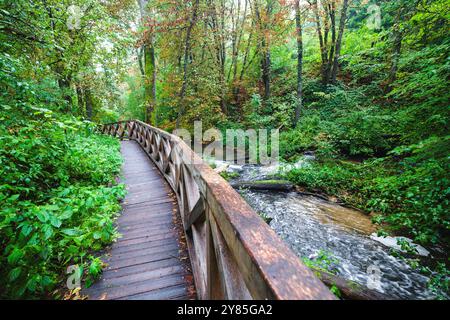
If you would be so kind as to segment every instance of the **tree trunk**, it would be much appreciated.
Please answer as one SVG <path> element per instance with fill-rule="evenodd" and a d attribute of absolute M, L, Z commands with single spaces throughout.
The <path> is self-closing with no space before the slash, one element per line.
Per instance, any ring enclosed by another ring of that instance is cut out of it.
<path fill-rule="evenodd" d="M 271 67 L 270 48 L 269 39 L 265 37 L 267 33 L 266 27 L 266 23 L 262 21 L 260 10 L 259 6 L 257 1 L 255 1 L 254 11 L 258 27 L 259 27 L 258 34 L 260 38 L 258 45 L 261 55 L 261 71 L 262 75 L 261 79 L 263 83 L 264 88 L 264 92 L 263 99 L 267 101 L 270 97 L 270 79 Z M 270 7 L 267 7 L 267 16 L 271 15 L 270 14 Z"/>
<path fill-rule="evenodd" d="M 393 27 L 393 46 L 391 60 L 391 66 L 389 74 L 388 83 L 388 91 L 392 90 L 392 84 L 396 81 L 399 61 L 401 53 L 403 35 L 401 30 L 400 30 L 401 8 L 399 8 L 396 15 L 396 19 L 395 23 Z"/>
<path fill-rule="evenodd" d="M 319 44 L 321 56 L 321 59 L 322 63 L 321 68 L 322 82 L 325 83 L 326 81 L 326 75 L 328 62 L 327 51 L 327 45 L 325 42 L 324 37 L 322 33 L 322 28 L 321 23 L 318 6 L 319 6 L 318 2 L 317 0 L 312 4 L 311 4 L 315 19 L 316 26 L 316 30 L 319 40 Z M 326 26 L 325 29 L 327 29 Z M 325 33 L 328 34 L 328 32 Z"/>
<path fill-rule="evenodd" d="M 291 182 L 283 180 L 263 180 L 259 181 L 239 182 L 232 184 L 232 187 L 237 189 L 241 188 L 253 190 L 276 191 L 292 191 L 295 187 Z"/>
<path fill-rule="evenodd" d="M 188 73 L 188 63 L 190 52 L 190 48 L 191 34 L 192 30 L 196 23 L 197 19 L 197 13 L 199 4 L 199 0 L 195 0 L 193 8 L 193 12 L 187 29 L 186 34 L 184 49 L 183 73 L 182 85 L 179 96 L 180 98 L 179 110 L 176 122 L 176 128 L 180 128 L 179 127 L 181 120 L 181 118 L 185 111 L 184 102 L 185 93 L 186 93 Z"/>
<path fill-rule="evenodd" d="M 152 33 L 153 32 L 149 32 L 148 38 L 144 39 L 144 43 L 138 52 L 138 57 L 141 73 L 144 77 L 145 107 L 145 122 L 151 124 L 152 120 L 152 114 L 156 104 L 156 63 L 154 43 L 154 37 Z M 139 8 L 142 21 L 143 21 L 150 16 L 148 8 L 148 0 L 138 0 Z M 144 60 L 143 67 L 142 64 L 142 55 Z"/>
<path fill-rule="evenodd" d="M 67 107 L 66 111 L 69 112 L 73 111 L 72 110 L 72 105 L 73 101 L 72 100 L 72 96 L 70 93 L 71 88 L 71 84 L 70 80 L 63 76 L 64 75 L 59 74 L 58 85 L 61 90 L 62 91 L 64 100 L 67 102 Z"/>
<path fill-rule="evenodd" d="M 263 99 L 267 101 L 270 97 L 271 92 L 270 83 L 271 62 L 269 49 L 267 48 L 263 50 L 262 63 L 262 79 L 264 87 L 264 94 Z M 267 46 L 267 45 L 264 40 L 263 45 L 263 46 Z"/>
<path fill-rule="evenodd" d="M 325 73 L 323 77 L 323 82 L 326 86 L 330 81 L 331 79 L 331 75 L 332 63 L 336 47 L 336 9 L 334 1 L 332 1 L 327 10 L 328 15 L 331 22 L 331 42 L 330 49 L 328 55 L 327 62 L 325 70 Z"/>
<path fill-rule="evenodd" d="M 91 121 L 92 121 L 93 111 L 93 107 L 92 96 L 89 88 L 88 87 L 85 91 L 86 109 L 86 115 L 88 120 Z"/>
<path fill-rule="evenodd" d="M 340 18 L 340 23 L 337 41 L 336 44 L 335 53 L 332 70 L 331 75 L 331 81 L 332 83 L 336 83 L 337 74 L 339 66 L 339 61 L 340 55 L 343 36 L 346 22 L 347 18 L 347 13 L 349 2 L 348 0 L 344 0 Z"/>
<path fill-rule="evenodd" d="M 136 50 L 137 54 L 138 63 L 140 72 L 143 79 L 145 79 L 145 73 L 143 59 L 143 47 L 141 47 Z"/>
<path fill-rule="evenodd" d="M 302 70 L 303 68 L 303 47 L 302 30 L 302 26 L 300 8 L 300 0 L 296 0 L 295 5 L 295 17 L 296 25 L 297 47 L 297 101 L 295 111 L 295 117 L 294 126 L 298 126 L 297 125 L 299 121 L 302 108 L 303 92 Z"/>
<path fill-rule="evenodd" d="M 144 45 L 144 55 L 145 69 L 144 67 L 146 77 L 145 78 L 146 85 L 145 86 L 145 92 L 146 114 L 146 119 L 145 119 L 147 123 L 151 124 L 151 119 L 154 108 L 156 104 L 156 75 L 155 56 L 155 52 L 154 47 L 152 43 L 153 41 L 149 39 L 149 44 Z"/>
<path fill-rule="evenodd" d="M 80 84 L 76 86 L 77 99 L 78 109 L 78 113 L 81 114 L 84 112 L 85 108 L 84 96 L 83 89 Z"/>

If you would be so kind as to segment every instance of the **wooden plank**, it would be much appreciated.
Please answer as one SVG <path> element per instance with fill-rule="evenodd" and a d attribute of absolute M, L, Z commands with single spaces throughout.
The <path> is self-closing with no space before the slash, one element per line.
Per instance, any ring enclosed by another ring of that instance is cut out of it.
<path fill-rule="evenodd" d="M 162 300 L 160 299 L 169 300 L 180 300 L 178 299 L 187 300 L 188 298 L 188 294 L 184 285 L 174 286 L 165 288 L 158 290 L 126 297 L 127 300 L 157 300 L 155 299 Z"/>
<path fill-rule="evenodd" d="M 138 273 L 161 269 L 161 268 L 165 268 L 169 266 L 175 266 L 179 265 L 179 260 L 176 258 L 171 258 L 169 259 L 161 260 L 142 264 L 130 266 L 118 269 L 108 269 L 108 267 L 102 276 L 102 279 L 107 279 L 118 278 L 132 274 L 136 274 Z"/>
<path fill-rule="evenodd" d="M 165 299 L 173 299 L 188 298 L 188 288 L 193 284 L 187 280 L 191 276 L 189 271 L 190 267 L 181 258 L 182 252 L 178 243 L 178 235 L 176 228 L 182 229 L 181 225 L 177 226 L 174 222 L 174 214 L 177 214 L 177 203 L 169 187 L 158 170 L 140 147 L 134 141 L 123 141 L 121 150 L 125 160 L 122 172 L 122 180 L 126 185 L 128 193 L 122 203 L 123 212 L 117 220 L 118 230 L 121 236 L 111 247 L 103 259 L 107 265 L 100 279 L 91 288 L 83 289 L 83 293 L 88 295 L 90 299 Z M 133 126 L 135 135 L 139 135 L 140 127 Z"/>
<path fill-rule="evenodd" d="M 202 196 L 200 196 L 192 210 L 189 212 L 185 218 L 184 228 L 187 230 L 191 228 L 192 224 L 196 222 L 199 218 L 200 219 L 204 220 L 205 216 L 205 206 L 204 201 Z"/>
<path fill-rule="evenodd" d="M 126 225 L 135 224 L 142 225 L 146 223 L 150 223 L 149 224 L 153 223 L 157 224 L 157 223 L 161 224 L 170 222 L 171 221 L 170 217 L 164 216 L 164 215 L 159 217 L 151 216 L 136 216 L 134 217 L 132 216 L 120 218 L 116 221 L 122 225 Z"/>
<path fill-rule="evenodd" d="M 94 290 L 92 290 L 92 293 L 104 290 L 108 288 L 131 285 L 137 283 L 153 279 L 157 279 L 165 277 L 172 275 L 182 275 L 184 272 L 184 268 L 179 265 L 174 265 L 163 268 L 159 268 L 154 270 L 145 271 L 137 273 L 131 274 L 117 278 L 107 279 L 102 279 L 98 284 Z"/>
<path fill-rule="evenodd" d="M 92 296 L 98 299 L 105 297 L 105 299 L 117 299 L 125 297 L 148 292 L 173 286 L 182 284 L 186 282 L 182 274 L 176 274 L 174 275 L 167 276 L 156 279 L 152 279 L 148 280 L 121 286 L 105 288 L 101 290 L 93 290 Z"/>
<path fill-rule="evenodd" d="M 172 244 L 173 243 L 177 243 L 176 239 L 171 238 L 167 238 L 165 239 L 157 240 L 149 242 L 143 242 L 143 243 L 126 246 L 127 245 L 116 246 L 109 252 L 111 255 L 118 254 L 125 252 L 130 252 L 143 250 L 159 246 L 163 246 Z"/>
<path fill-rule="evenodd" d="M 118 246 L 127 245 L 133 245 L 141 243 L 150 242 L 163 239 L 172 238 L 176 235 L 172 232 L 169 233 L 156 235 L 152 235 L 130 239 L 127 239 L 122 241 L 119 239 L 117 243 Z"/>
<path fill-rule="evenodd" d="M 156 229 L 165 228 L 172 228 L 173 226 L 173 222 L 164 222 L 160 224 L 153 224 L 155 223 L 149 224 L 142 224 L 123 226 L 119 226 L 118 230 L 120 234 L 121 233 L 131 231 L 137 231 L 141 229 L 148 229 L 151 227 Z"/>

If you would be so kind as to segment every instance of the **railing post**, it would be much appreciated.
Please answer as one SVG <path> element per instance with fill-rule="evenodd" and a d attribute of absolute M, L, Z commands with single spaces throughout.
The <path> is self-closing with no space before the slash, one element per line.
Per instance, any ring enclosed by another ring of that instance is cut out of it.
<path fill-rule="evenodd" d="M 217 259 L 214 247 L 214 242 L 212 234 L 212 230 L 209 219 L 210 215 L 209 208 L 206 212 L 206 255 L 207 259 L 206 263 L 207 269 L 207 283 L 206 287 L 207 295 L 207 299 L 212 300 L 218 300 L 224 298 L 223 291 L 223 286 L 220 279 L 218 267 L 217 263 Z"/>

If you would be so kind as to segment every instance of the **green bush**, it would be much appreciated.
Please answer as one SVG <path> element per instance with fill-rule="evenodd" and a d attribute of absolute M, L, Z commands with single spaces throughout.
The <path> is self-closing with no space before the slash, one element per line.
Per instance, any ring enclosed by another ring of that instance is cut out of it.
<path fill-rule="evenodd" d="M 61 284 L 65 276 L 65 270 L 69 265 L 77 264 L 87 270 L 85 276 L 88 281 L 98 273 L 98 268 L 87 268 L 97 261 L 92 253 L 116 238 L 117 233 L 113 225 L 114 218 L 120 209 L 117 199 L 124 196 L 124 187 L 116 184 L 114 180 L 119 171 L 122 160 L 119 152 L 119 142 L 112 138 L 95 134 L 91 124 L 54 114 L 49 110 L 42 109 L 36 113 L 37 120 L 19 121 L 14 125 L 0 126 L 0 200 L 2 204 L 0 211 L 0 249 L 2 253 L 0 260 L 1 265 L 0 296 L 12 298 L 24 297 L 29 298 L 47 295 Z"/>

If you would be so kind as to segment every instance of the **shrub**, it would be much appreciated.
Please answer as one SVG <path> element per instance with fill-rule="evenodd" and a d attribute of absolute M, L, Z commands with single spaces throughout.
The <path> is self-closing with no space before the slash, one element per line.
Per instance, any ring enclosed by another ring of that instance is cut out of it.
<path fill-rule="evenodd" d="M 92 253 L 116 238 L 117 233 L 112 222 L 120 208 L 117 199 L 124 196 L 124 187 L 115 183 L 114 178 L 119 172 L 121 161 L 118 141 L 112 138 L 95 134 L 91 124 L 55 114 L 49 110 L 43 109 L 35 112 L 38 120 L 19 121 L 0 127 L 0 200 L 2 204 L 0 211 L 0 249 L 2 253 L 0 260 L 1 265 L 0 296 L 4 298 L 29 298 L 46 296 L 61 284 L 65 276 L 65 270 L 69 265 L 77 264 L 87 270 L 85 275 L 88 280 L 98 273 L 98 268 L 88 267 L 97 260 Z"/>

